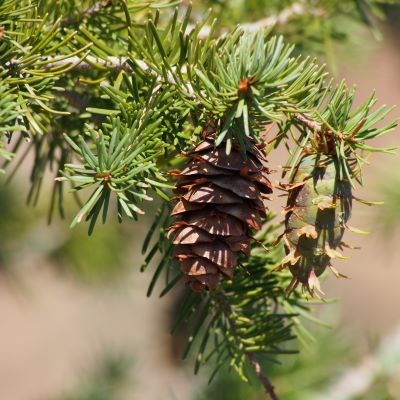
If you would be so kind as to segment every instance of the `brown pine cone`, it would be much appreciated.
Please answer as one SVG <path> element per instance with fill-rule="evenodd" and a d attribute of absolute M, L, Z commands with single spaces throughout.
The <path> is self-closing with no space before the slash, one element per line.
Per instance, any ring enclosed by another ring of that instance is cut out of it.
<path fill-rule="evenodd" d="M 169 234 L 175 246 L 174 257 L 178 259 L 184 276 L 184 283 L 190 286 L 193 291 L 199 292 L 216 288 L 221 275 L 232 280 L 234 268 L 238 263 L 239 251 L 249 257 L 250 249 L 251 230 L 259 230 L 266 211 L 262 196 L 272 192 L 271 184 L 268 178 L 269 171 L 265 165 L 266 160 L 262 151 L 253 141 L 249 141 L 246 152 L 241 151 L 238 144 L 234 143 L 229 156 L 225 150 L 225 142 L 215 149 L 213 136 L 207 136 L 189 155 L 190 159 L 183 171 L 174 171 L 177 178 L 176 191 L 179 199 L 171 214 L 177 217 L 177 222 L 169 228 Z"/>

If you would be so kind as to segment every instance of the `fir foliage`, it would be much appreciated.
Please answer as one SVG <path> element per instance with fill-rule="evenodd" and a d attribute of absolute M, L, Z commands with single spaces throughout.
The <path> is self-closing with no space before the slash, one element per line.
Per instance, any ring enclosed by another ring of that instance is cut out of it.
<path fill-rule="evenodd" d="M 352 34 L 345 24 L 337 24 L 339 19 L 365 23 L 376 33 L 374 18 L 383 17 L 382 6 L 396 1 L 353 0 L 349 1 L 207 1 L 211 11 L 203 15 L 204 5 L 176 1 L 104 0 L 95 1 L 43 0 L 0 0 L 0 154 L 4 159 L 5 172 L 11 176 L 29 153 L 34 152 L 29 200 L 34 203 L 51 170 L 55 179 L 50 209 L 63 212 L 64 185 L 68 184 L 81 205 L 72 226 L 87 219 L 91 233 L 98 221 L 106 222 L 109 208 L 116 204 L 118 218 L 136 219 L 145 207 L 142 203 L 157 197 L 161 207 L 142 247 L 146 257 L 142 271 L 158 253 L 161 257 L 150 284 L 148 294 L 152 293 L 161 276 L 167 277 L 161 296 L 179 286 L 181 273 L 172 258 L 172 249 L 164 229 L 171 224 L 169 216 L 173 183 L 168 171 L 182 164 L 181 154 L 190 151 L 200 140 L 205 125 L 211 120 L 217 128 L 215 146 L 225 142 L 228 155 L 234 138 L 244 147 L 249 137 L 259 142 L 268 140 L 268 152 L 279 146 L 287 146 L 289 157 L 287 164 L 290 176 L 304 153 L 320 156 L 334 155 L 340 163 L 339 179 L 361 182 L 361 170 L 370 152 L 393 150 L 376 148 L 368 142 L 393 130 L 396 122 L 380 123 L 392 109 L 376 105 L 374 94 L 358 108 L 353 107 L 356 90 L 343 83 L 334 86 L 325 68 L 312 58 L 324 49 L 329 61 L 332 40 L 343 40 Z M 284 292 L 291 279 L 289 272 L 276 270 L 284 256 L 283 246 L 275 242 L 283 227 L 273 223 L 269 214 L 253 245 L 250 258 L 241 262 L 233 281 L 225 282 L 217 290 L 202 294 L 186 293 L 177 325 L 188 322 L 192 328 L 186 352 L 195 351 L 195 370 L 210 359 L 216 371 L 222 366 L 230 365 L 247 381 L 252 366 L 272 399 L 275 394 L 255 357 L 270 357 L 293 351 L 294 346 L 285 343 L 295 338 L 306 340 L 307 335 L 298 316 L 312 317 L 301 292 L 297 291 L 288 299 Z M 273 128 L 274 138 L 264 133 Z"/>

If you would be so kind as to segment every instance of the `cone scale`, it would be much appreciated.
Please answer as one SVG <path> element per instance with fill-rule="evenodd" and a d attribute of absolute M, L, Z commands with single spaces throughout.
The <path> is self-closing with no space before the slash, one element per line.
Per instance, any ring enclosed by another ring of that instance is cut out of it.
<path fill-rule="evenodd" d="M 339 180 L 338 164 L 335 158 L 331 157 L 321 161 L 312 156 L 303 158 L 297 167 L 289 187 L 288 199 L 286 208 L 284 242 L 287 255 L 283 261 L 281 268 L 288 267 L 294 277 L 288 289 L 289 293 L 300 283 L 313 296 L 317 291 L 323 294 L 320 288 L 318 277 L 324 272 L 327 267 L 331 267 L 335 274 L 339 275 L 331 265 L 331 258 L 344 258 L 336 249 L 342 245 L 342 239 L 347 222 L 351 214 L 352 200 L 351 183 L 346 180 Z"/>
<path fill-rule="evenodd" d="M 232 279 L 240 252 L 249 257 L 252 231 L 261 229 L 261 220 L 265 215 L 264 197 L 272 192 L 271 184 L 268 178 L 269 171 L 265 165 L 266 161 L 261 148 L 252 141 L 248 141 L 245 151 L 234 141 L 230 154 L 226 153 L 226 142 L 221 143 L 220 147 L 215 147 L 213 135 L 208 135 L 189 155 L 189 160 L 182 171 L 174 171 L 177 181 L 176 186 L 177 202 L 172 212 L 176 220 L 169 230 L 169 236 L 175 246 L 174 257 L 180 261 L 180 267 L 184 275 L 183 281 L 194 291 L 199 292 L 215 289 L 221 277 Z"/>

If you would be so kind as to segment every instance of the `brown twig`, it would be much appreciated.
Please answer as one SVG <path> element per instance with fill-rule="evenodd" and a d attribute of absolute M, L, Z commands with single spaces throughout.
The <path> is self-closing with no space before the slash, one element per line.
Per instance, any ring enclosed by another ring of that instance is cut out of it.
<path fill-rule="evenodd" d="M 298 113 L 293 116 L 294 120 L 314 133 L 314 137 L 312 140 L 313 146 L 317 151 L 319 153 L 334 154 L 336 150 L 336 140 L 343 140 L 343 135 L 339 132 L 335 132 L 327 127 L 320 124 L 310 117 L 304 114 Z M 304 150 L 307 154 L 312 150 L 305 146 Z"/>
<path fill-rule="evenodd" d="M 332 138 L 341 140 L 345 140 L 349 142 L 355 142 L 357 141 L 354 137 L 359 131 L 363 126 L 367 120 L 364 119 L 360 122 L 351 134 L 352 135 L 345 136 L 340 132 L 336 132 L 328 128 L 323 126 L 314 120 L 310 117 L 303 114 L 297 113 L 293 117 L 296 121 L 318 134 L 321 134 Z"/>
<path fill-rule="evenodd" d="M 262 369 L 262 368 L 254 353 L 246 353 L 246 355 L 248 359 L 258 378 L 262 384 L 264 388 L 267 395 L 273 400 L 278 400 L 274 387 L 269 379 Z"/>
<path fill-rule="evenodd" d="M 263 370 L 261 365 L 256 356 L 255 353 L 246 351 L 244 353 L 248 360 L 256 375 L 258 379 L 261 383 L 264 388 L 265 392 L 271 400 L 279 400 L 274 387 L 266 374 Z M 220 292 L 213 296 L 213 297 L 216 302 L 220 307 L 223 313 L 227 319 L 231 328 L 232 332 L 239 342 L 240 338 L 237 332 L 236 321 L 232 317 L 232 310 L 230 305 L 227 301 L 223 293 Z"/>
<path fill-rule="evenodd" d="M 323 128 L 322 127 L 321 125 L 311 118 L 310 117 L 303 114 L 298 113 L 293 115 L 294 120 L 298 122 L 311 130 L 315 132 L 321 132 Z"/>

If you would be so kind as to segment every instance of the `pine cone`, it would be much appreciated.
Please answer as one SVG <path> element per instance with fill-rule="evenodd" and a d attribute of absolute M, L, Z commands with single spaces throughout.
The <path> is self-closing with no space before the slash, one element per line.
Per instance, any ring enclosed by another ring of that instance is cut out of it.
<path fill-rule="evenodd" d="M 342 245 L 342 239 L 346 224 L 351 214 L 352 199 L 351 184 L 346 180 L 339 180 L 336 158 L 328 158 L 323 161 L 316 162 L 315 157 L 304 157 L 299 164 L 291 183 L 286 210 L 284 241 L 287 255 L 282 263 L 282 268 L 288 266 L 293 276 L 293 279 L 287 291 L 291 291 L 300 283 L 313 296 L 316 290 L 323 294 L 320 288 L 318 278 L 329 266 L 337 276 L 341 275 L 331 266 L 331 258 L 343 258 L 336 249 Z"/>
<path fill-rule="evenodd" d="M 271 184 L 268 178 L 269 170 L 264 165 L 266 161 L 263 153 L 253 141 L 249 142 L 245 152 L 241 151 L 238 143 L 233 143 L 231 152 L 227 156 L 224 143 L 215 149 L 213 136 L 207 136 L 189 155 L 190 159 L 184 170 L 174 172 L 178 179 L 176 189 L 179 199 L 171 214 L 177 217 L 177 222 L 169 228 L 169 234 L 175 246 L 174 257 L 180 261 L 181 269 L 184 274 L 184 281 L 193 291 L 200 292 L 217 287 L 220 276 L 232 279 L 235 266 L 238 264 L 238 252 L 249 256 L 250 250 L 251 229 L 260 230 L 262 217 L 267 213 L 263 201 L 263 194 L 268 194 L 272 192 Z"/>

